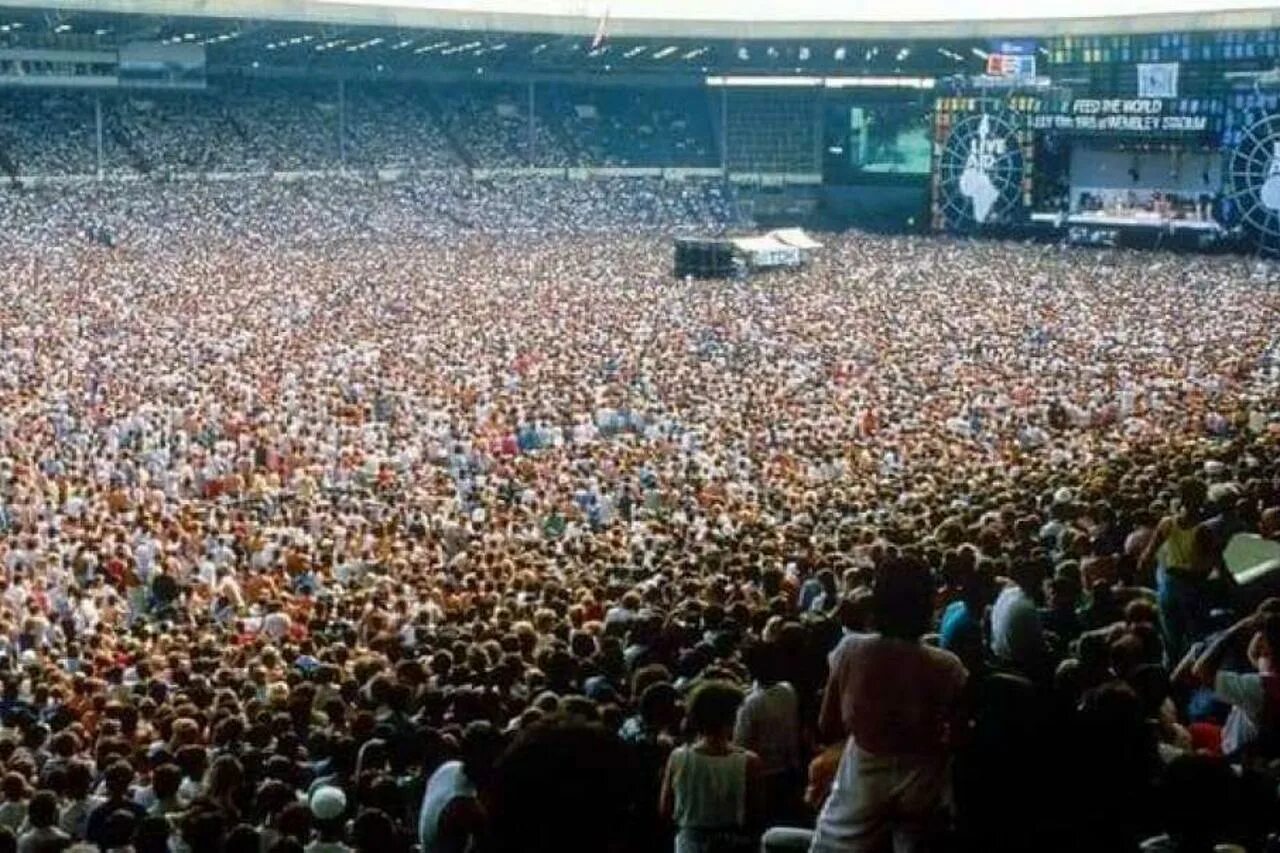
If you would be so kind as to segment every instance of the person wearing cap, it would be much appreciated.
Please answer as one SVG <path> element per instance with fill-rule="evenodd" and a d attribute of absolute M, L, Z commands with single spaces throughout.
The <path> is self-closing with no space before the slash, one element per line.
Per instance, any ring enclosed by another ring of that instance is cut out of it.
<path fill-rule="evenodd" d="M 352 849 L 344 841 L 346 823 L 347 801 L 346 795 L 342 789 L 332 785 L 322 785 L 313 791 L 308 799 L 308 804 L 313 820 L 313 828 L 317 837 L 305 846 L 306 853 L 352 853 Z"/>

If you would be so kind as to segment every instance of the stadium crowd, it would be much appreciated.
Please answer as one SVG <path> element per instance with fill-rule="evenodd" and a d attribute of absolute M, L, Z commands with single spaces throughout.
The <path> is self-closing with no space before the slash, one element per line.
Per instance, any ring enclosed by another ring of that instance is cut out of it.
<path fill-rule="evenodd" d="M 655 179 L 617 179 L 584 181 L 538 178 L 499 178 L 474 182 L 463 173 L 446 173 L 389 182 L 357 177 L 291 182 L 244 180 L 155 184 L 150 182 L 90 183 L 6 192 L 1 216 L 8 243 L 26 250 L 20 257 L 35 264 L 43 263 L 47 249 L 84 242 L 152 249 L 246 241 L 262 246 L 314 244 L 355 239 L 401 240 L 416 237 L 453 238 L 472 233 L 519 235 L 685 230 L 715 232 L 740 219 L 734 197 L 717 182 L 691 181 L 671 184 Z"/>
<path fill-rule="evenodd" d="M 540 851 L 939 850 L 1210 850 L 1221 841 L 1261 850 L 1277 825 L 1280 608 L 1274 598 L 1243 606 L 1230 569 L 1240 542 L 1263 554 L 1280 540 L 1280 429 L 1275 344 L 1280 293 L 1249 277 L 1244 262 L 904 237 L 834 236 L 805 270 L 735 282 L 688 282 L 669 276 L 671 229 L 726 223 L 731 206 L 713 187 L 625 183 L 461 183 L 143 184 L 4 194 L 0 264 L 0 850 L 88 849 L 214 853 Z"/>
<path fill-rule="evenodd" d="M 573 166 L 712 167 L 718 165 L 705 99 L 680 91 L 643 94 L 604 92 L 546 85 L 537 97 L 531 149 L 527 90 L 497 85 L 453 86 L 446 90 L 367 83 L 338 87 L 307 82 L 229 78 L 214 80 L 210 89 L 193 92 L 148 91 L 94 96 L 63 92 L 6 92 L 0 95 L 0 175 L 22 178 L 97 174 L 96 108 L 102 109 L 102 170 L 110 176 L 189 174 L 193 173 L 395 169 L 456 170 L 463 168 L 563 168 Z"/>

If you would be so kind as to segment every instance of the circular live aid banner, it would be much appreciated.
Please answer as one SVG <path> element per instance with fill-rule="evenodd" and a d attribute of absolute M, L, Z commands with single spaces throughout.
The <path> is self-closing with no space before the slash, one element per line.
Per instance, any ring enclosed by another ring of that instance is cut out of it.
<path fill-rule="evenodd" d="M 1267 254 L 1280 255 L 1280 113 L 1265 116 L 1241 130 L 1234 147 L 1227 152 L 1227 192 L 1225 203 L 1231 210 L 1232 218 L 1240 223 L 1253 239 L 1259 250 Z"/>
<path fill-rule="evenodd" d="M 946 226 L 953 229 L 966 230 L 1007 223 L 1013 220 L 1022 205 L 1022 182 L 1024 174 L 1024 157 L 1017 122 L 1007 113 L 994 112 L 964 116 L 952 126 L 940 153 L 937 166 L 939 211 Z"/>

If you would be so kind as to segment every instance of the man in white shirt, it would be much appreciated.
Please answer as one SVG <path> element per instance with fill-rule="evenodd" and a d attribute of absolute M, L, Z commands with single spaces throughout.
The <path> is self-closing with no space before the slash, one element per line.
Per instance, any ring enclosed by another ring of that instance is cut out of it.
<path fill-rule="evenodd" d="M 999 594 L 991 611 L 991 651 L 999 661 L 1018 669 L 1027 675 L 1036 675 L 1045 662 L 1045 649 L 1042 625 L 1034 597 L 1044 579 L 1045 573 L 1043 562 L 1036 558 L 1019 560 L 1012 572 L 1012 583 Z"/>

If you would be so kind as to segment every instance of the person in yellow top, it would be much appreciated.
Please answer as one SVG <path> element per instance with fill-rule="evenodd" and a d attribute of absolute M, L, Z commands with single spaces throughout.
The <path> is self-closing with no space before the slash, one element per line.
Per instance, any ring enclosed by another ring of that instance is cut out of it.
<path fill-rule="evenodd" d="M 1180 660 L 1192 643 L 1203 636 L 1207 630 L 1210 599 L 1209 577 L 1217 562 L 1212 558 L 1209 532 L 1202 523 L 1206 520 L 1207 488 L 1202 480 L 1190 476 L 1179 483 L 1179 504 L 1176 512 L 1163 518 L 1148 541 L 1140 559 L 1140 567 L 1146 569 L 1155 561 L 1157 565 L 1158 606 L 1167 659 L 1174 661 Z"/>

